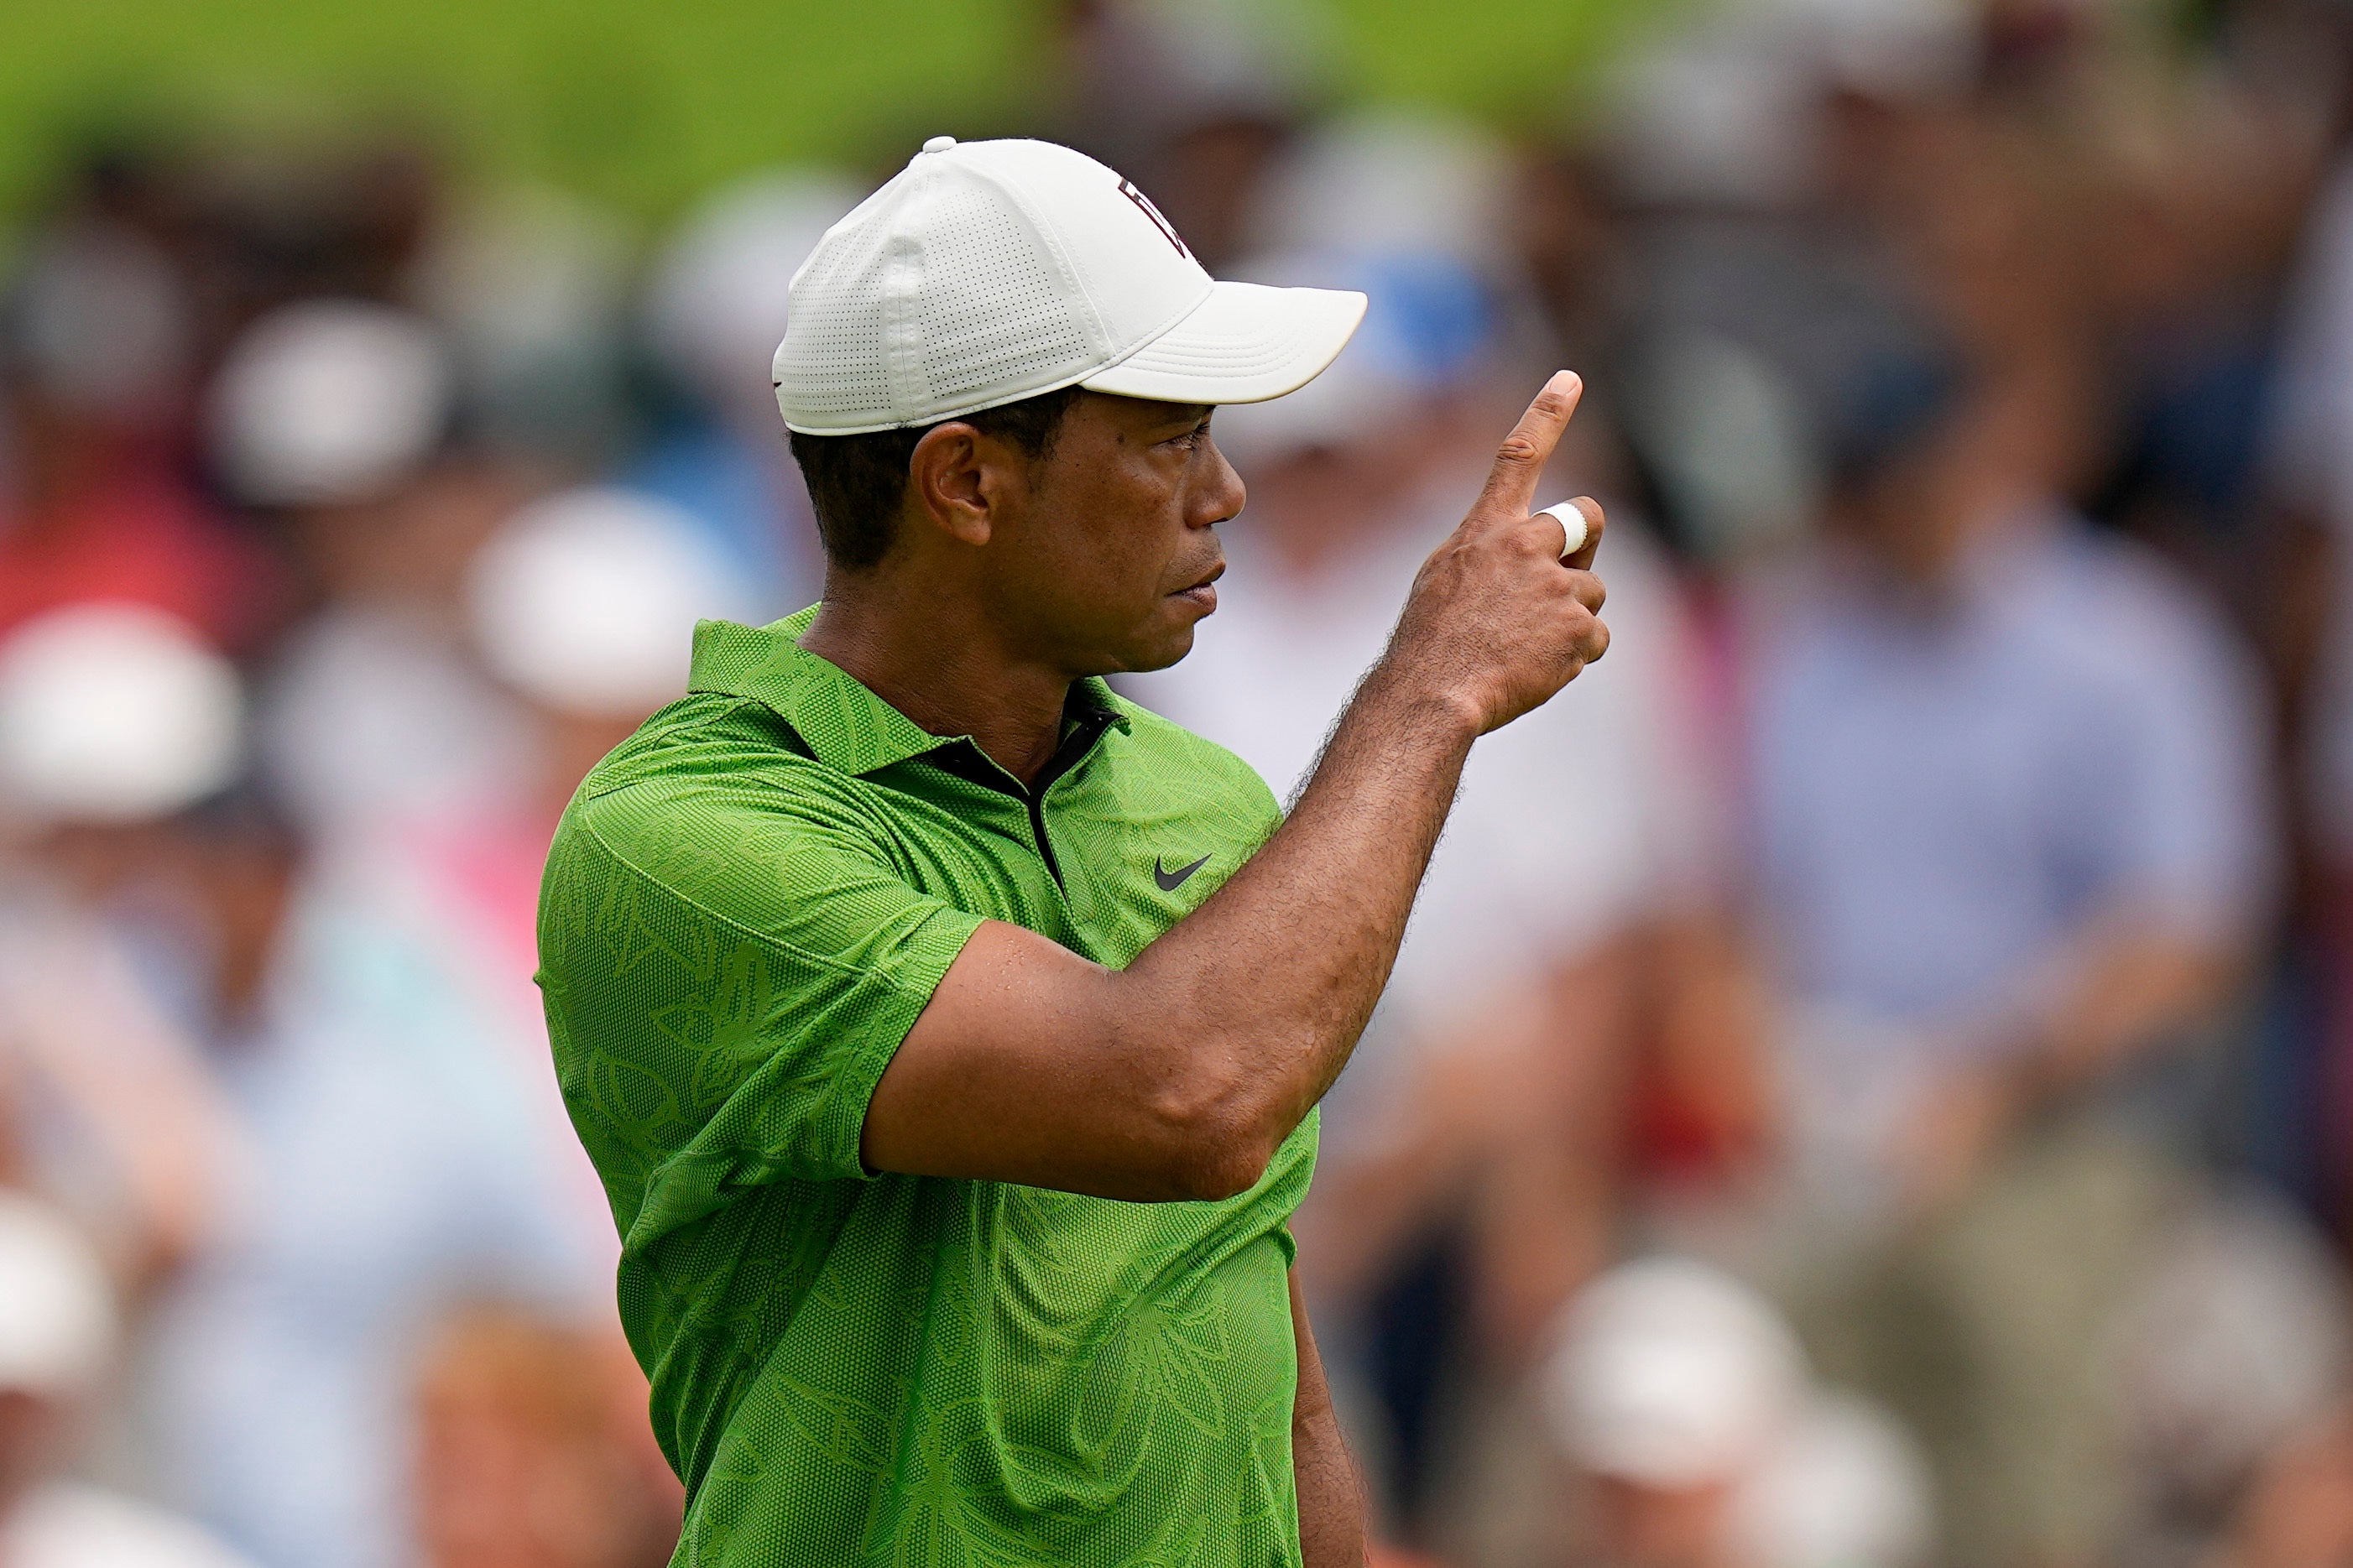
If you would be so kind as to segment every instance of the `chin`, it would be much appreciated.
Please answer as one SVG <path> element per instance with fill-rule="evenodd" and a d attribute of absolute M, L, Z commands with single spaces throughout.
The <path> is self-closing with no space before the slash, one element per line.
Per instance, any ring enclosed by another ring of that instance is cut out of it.
<path fill-rule="evenodd" d="M 1140 637 L 1125 650 L 1117 669 L 1124 673 L 1145 673 L 1168 668 L 1179 662 L 1193 649 L 1195 636 L 1194 626 L 1188 624 L 1163 631 L 1157 635 Z"/>

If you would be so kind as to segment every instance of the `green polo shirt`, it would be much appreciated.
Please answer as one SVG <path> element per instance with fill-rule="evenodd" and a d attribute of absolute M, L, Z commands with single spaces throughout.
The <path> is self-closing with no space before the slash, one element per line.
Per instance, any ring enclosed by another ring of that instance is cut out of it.
<path fill-rule="evenodd" d="M 707 622 L 696 633 L 691 696 L 657 714 L 586 779 L 558 828 L 543 889 L 540 978 L 560 1080 L 575 1125 L 601 1174 L 625 1245 L 617 1285 L 624 1324 L 651 1384 L 654 1426 L 689 1492 L 679 1563 L 703 1565 L 1293 1564 L 1300 1559 L 1289 1432 L 1296 1374 L 1286 1226 L 1314 1163 L 1315 1118 L 1293 1132 L 1253 1190 L 1222 1203 L 1128 1204 L 1006 1184 L 877 1174 L 861 1167 L 860 1136 L 871 1089 L 962 945 L 984 919 L 1015 922 L 1118 968 L 1210 894 L 1276 826 L 1277 803 L 1246 763 L 1088 680 L 1071 688 L 1060 750 L 1032 793 L 964 739 L 927 734 L 839 668 L 796 646 L 814 610 L 762 629 Z"/>

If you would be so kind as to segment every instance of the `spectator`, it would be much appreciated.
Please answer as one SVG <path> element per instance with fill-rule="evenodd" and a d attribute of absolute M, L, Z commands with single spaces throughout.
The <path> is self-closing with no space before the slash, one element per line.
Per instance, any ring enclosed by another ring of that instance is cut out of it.
<path fill-rule="evenodd" d="M 525 464 L 544 464 L 564 472 L 592 471 L 611 460 L 630 432 L 624 392 L 626 335 L 622 310 L 630 263 L 627 232 L 613 216 L 554 189 L 527 185 L 439 202 L 404 279 L 399 298 L 431 318 L 447 336 L 459 419 L 472 443 Z"/>
<path fill-rule="evenodd" d="M 199 1042 L 175 1005 L 192 934 L 155 896 L 185 814 L 226 785 L 238 766 L 242 699 L 235 672 L 182 624 L 157 611 L 127 605 L 95 605 L 55 610 L 18 628 L 0 650 L 0 1145 L 16 1153 L 17 1176 L 71 1208 L 103 1243 L 121 1279 L 142 1295 L 208 1241 L 235 1158 L 235 1140 Z"/>
<path fill-rule="evenodd" d="M 415 1548 L 406 1467 L 413 1439 L 406 1378 L 419 1339 L 452 1302 L 501 1295 L 558 1312 L 582 1313 L 607 1289 L 571 1225 L 538 1147 L 533 1110 L 468 998 L 416 953 L 389 939 L 383 912 L 308 858 L 298 832 L 249 785 L 192 819 L 186 858 L 190 892 L 216 939 L 213 961 L 189 1012 L 232 1104 L 243 1160 L 220 1234 L 158 1306 L 147 1376 L 158 1467 L 170 1491 L 269 1568 L 369 1568 L 407 1562 Z"/>
<path fill-rule="evenodd" d="M 212 395 L 214 457 L 238 498 L 283 520 L 317 611 L 282 646 L 266 689 L 259 730 L 264 772 L 304 827 L 341 845 L 387 816 L 478 797 L 528 763 L 512 708 L 462 653 L 456 588 L 465 563 L 488 530 L 517 503 L 519 482 L 501 469 L 442 459 L 450 416 L 450 368 L 439 338 L 418 319 L 385 306 L 353 300 L 306 300 L 259 319 L 234 344 Z"/>
<path fill-rule="evenodd" d="M 20 1568 L 243 1568 L 244 1560 L 191 1523 L 126 1497 L 67 1479 L 93 1393 L 115 1352 L 117 1306 L 101 1262 L 60 1215 L 18 1193 L 0 1189 L 0 1560 Z"/>
<path fill-rule="evenodd" d="M 124 142 L 94 149 L 75 173 L 62 205 L 26 236 L 0 306 L 0 633 L 45 610 L 95 597 L 147 604 L 178 616 L 224 648 L 250 652 L 284 613 L 283 585 L 269 555 L 201 501 L 178 470 L 179 439 L 194 389 L 198 323 L 188 281 L 174 252 L 174 182 L 159 152 Z"/>
<path fill-rule="evenodd" d="M 469 566 L 464 588 L 470 644 L 530 732 L 537 770 L 501 781 L 500 790 L 456 808 L 384 817 L 371 848 L 342 855 L 322 879 L 372 947 L 428 973 L 530 1111 L 533 1154 L 565 1195 L 566 1218 L 579 1246 L 609 1269 L 620 1255 L 610 1208 L 566 1116 L 550 1061 L 539 994 L 533 984 L 540 875 L 557 816 L 582 776 L 652 711 L 685 693 L 688 644 L 700 616 L 730 614 L 743 596 L 702 531 L 675 508 L 615 486 L 563 490 L 527 505 L 500 527 Z"/>
<path fill-rule="evenodd" d="M 2160 1149 L 2123 1131 L 2107 1089 L 2158 1051 L 2211 1030 L 2263 932 L 2273 877 L 2258 690 L 2250 660 L 2210 606 L 2136 548 L 2092 535 L 2059 500 L 2084 424 L 2039 261 L 2064 252 L 1989 159 L 1932 197 L 1973 248 L 1947 258 L 1974 336 L 1956 345 L 1881 331 L 1823 404 L 1834 488 L 1827 536 L 1755 600 L 1746 679 L 1758 921 L 1785 1006 L 1790 1150 L 1810 1245 L 1780 1238 L 1783 1268 L 1805 1278 L 1825 1364 L 1889 1396 L 1931 1442 L 1957 1549 L 1971 1561 L 2070 1558 L 2094 1552 L 2115 1523 L 2118 1479 L 2100 1436 L 2099 1370 L 2085 1347 L 2115 1314 L 2152 1240 L 2169 1180 Z"/>
<path fill-rule="evenodd" d="M 582 775 L 653 710 L 684 693 L 688 642 L 698 614 L 724 614 L 741 597 L 699 528 L 671 507 L 617 487 L 561 491 L 527 506 L 500 527 L 470 566 L 466 584 L 470 641 L 531 728 L 540 769 L 468 807 L 385 820 L 367 850 L 348 852 L 315 880 L 352 952 L 398 972 L 435 1006 L 429 1027 L 481 1057 L 460 1064 L 482 1094 L 494 1088 L 513 1120 L 501 1123 L 500 1158 L 551 1203 L 540 1222 L 604 1284 L 575 1304 L 572 1330 L 593 1352 L 570 1372 L 580 1395 L 601 1398 L 636 1465 L 631 1479 L 641 1506 L 677 1514 L 680 1490 L 643 1418 L 648 1386 L 623 1341 L 608 1284 L 620 1250 L 611 1209 L 571 1126 L 553 1068 L 533 973 L 540 874 L 556 818 Z M 381 1003 L 354 997 L 355 1013 Z"/>
<path fill-rule="evenodd" d="M 1323 84 L 1331 47 L 1310 9 L 1282 0 L 1061 0 L 1056 10 L 1057 45 L 1066 83 L 1056 137 L 1129 174 L 1156 202 L 1206 267 L 1220 276 L 1254 237 L 1248 231 L 1259 190 Z"/>
<path fill-rule="evenodd" d="M 149 605 L 192 624 L 219 647 L 250 651 L 283 607 L 276 564 L 251 542 L 230 531 L 160 461 L 126 447 L 120 437 L 37 383 L 19 377 L 0 385 L 0 443 L 11 459 L 0 500 L 0 633 L 46 611 L 89 600 L 104 599 Z"/>
<path fill-rule="evenodd" d="M 1935 1544 L 1926 1475 L 1909 1437 L 1885 1413 L 1859 1396 L 1816 1387 L 1794 1333 L 1763 1298 L 1709 1267 L 1677 1258 L 1656 1258 L 1620 1266 L 1587 1287 L 1564 1314 L 1559 1342 L 1545 1373 L 1555 1437 L 1570 1470 L 1576 1532 L 1584 1542 L 1575 1560 L 1621 1568 L 1816 1568 L 1825 1563 L 1885 1568 L 1929 1562 Z"/>
<path fill-rule="evenodd" d="M 635 1461 L 641 1411 L 617 1412 L 601 1394 L 596 1378 L 582 1376 L 602 1360 L 602 1346 L 561 1324 L 503 1307 L 477 1305 L 456 1311 L 436 1331 L 422 1357 L 417 1387 L 417 1532 L 428 1568 L 656 1568 L 669 1560 L 679 1529 L 674 1507 L 665 1515 L 648 1494 Z"/>
<path fill-rule="evenodd" d="M 769 364 L 786 329 L 788 283 L 824 230 L 855 205 L 860 193 L 848 182 L 828 173 L 803 172 L 762 177 L 721 192 L 692 217 L 658 265 L 646 301 L 645 327 L 659 363 L 683 399 L 677 416 L 628 468 L 630 484 L 677 505 L 709 531 L 748 591 L 744 596 L 762 622 L 804 607 L 818 596 L 821 565 L 807 491 L 776 428 L 776 410 Z"/>

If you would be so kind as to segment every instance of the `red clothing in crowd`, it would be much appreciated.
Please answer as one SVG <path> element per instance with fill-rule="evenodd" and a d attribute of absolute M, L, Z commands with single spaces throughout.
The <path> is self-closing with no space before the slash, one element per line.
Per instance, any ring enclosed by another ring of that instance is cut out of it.
<path fill-rule="evenodd" d="M 39 512 L 0 512 L 0 637 L 35 615 L 69 604 L 97 600 L 128 601 L 155 606 L 180 616 L 224 648 L 242 652 L 264 634 L 283 589 L 280 574 L 268 552 L 206 511 L 191 494 L 158 475 L 134 475 L 110 481 Z"/>

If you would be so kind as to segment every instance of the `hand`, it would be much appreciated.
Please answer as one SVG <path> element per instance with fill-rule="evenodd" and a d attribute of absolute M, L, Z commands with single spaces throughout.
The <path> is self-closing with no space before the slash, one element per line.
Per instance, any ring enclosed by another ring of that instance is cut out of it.
<path fill-rule="evenodd" d="M 1904 1197 L 1912 1213 L 1925 1215 L 1938 1212 L 1974 1185 L 2019 1121 L 2022 1109 L 2016 1083 L 1998 1068 L 1981 1068 L 1953 1072 L 1926 1096 L 1905 1128 L 1896 1155 L 1904 1179 Z"/>
<path fill-rule="evenodd" d="M 1556 518 L 1530 516 L 1540 476 L 1582 395 L 1581 378 L 1566 371 L 1553 376 L 1502 445 L 1483 489 L 1461 525 L 1427 560 L 1416 580 L 1378 674 L 1461 711 L 1478 734 L 1494 730 L 1545 702 L 1607 649 L 1610 634 L 1599 617 L 1606 590 L 1590 568 L 1603 531 L 1603 510 L 1588 497 L 1575 500 L 1588 521 L 1586 544 L 1565 563 L 1560 558 L 1563 527 Z"/>

